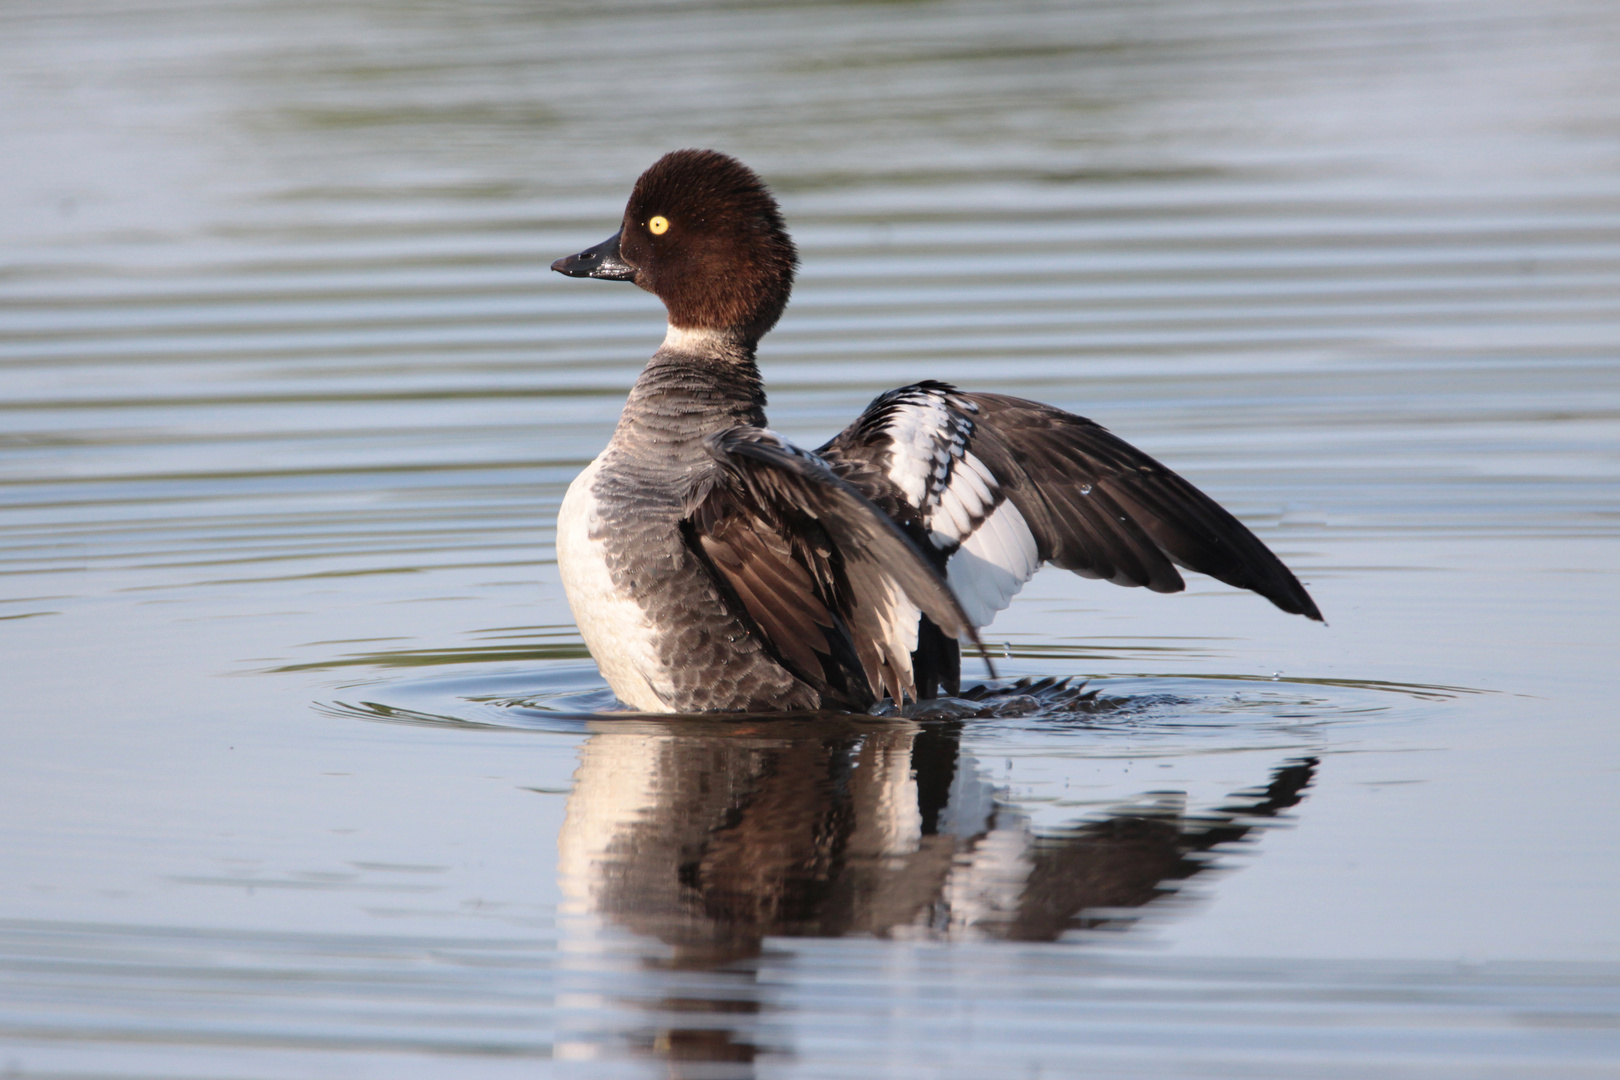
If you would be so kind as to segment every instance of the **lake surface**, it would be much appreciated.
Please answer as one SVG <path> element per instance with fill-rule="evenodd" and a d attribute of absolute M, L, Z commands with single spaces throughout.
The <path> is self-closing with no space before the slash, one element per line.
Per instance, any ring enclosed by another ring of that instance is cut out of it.
<path fill-rule="evenodd" d="M 0 1069 L 7 1077 L 1591 1077 L 1620 1071 L 1620 40 L 1620 10 L 1608 3 L 510 3 L 82 2 L 0 10 L 0 812 Z M 1090 680 L 1031 711 L 961 721 L 617 717 L 561 598 L 551 527 L 565 485 L 606 441 L 626 390 L 662 335 L 662 309 L 642 291 L 552 275 L 547 264 L 609 235 L 638 172 L 677 146 L 715 146 L 749 161 L 778 191 L 804 260 L 793 306 L 761 350 L 774 428 L 814 446 L 886 388 L 926 377 L 1023 395 L 1089 415 L 1184 473 L 1250 524 L 1309 584 L 1326 629 L 1202 578 L 1170 597 L 1044 572 L 986 634 L 1003 677 Z"/>

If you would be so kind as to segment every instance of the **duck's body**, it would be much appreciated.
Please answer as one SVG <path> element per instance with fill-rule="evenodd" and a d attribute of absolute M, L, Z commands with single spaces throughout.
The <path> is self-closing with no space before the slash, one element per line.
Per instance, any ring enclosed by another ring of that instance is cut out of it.
<path fill-rule="evenodd" d="M 785 307 L 797 259 L 772 198 L 752 171 L 711 151 L 679 151 L 660 160 L 637 182 L 620 233 L 598 247 L 553 264 L 563 274 L 633 281 L 658 294 L 670 310 L 670 333 L 634 386 L 608 448 L 572 483 L 559 514 L 557 548 L 563 582 L 584 640 L 618 698 L 634 708 L 660 712 L 864 709 L 883 696 L 919 698 L 959 686 L 958 639 L 972 640 L 1044 562 L 1123 584 L 1176 592 L 1184 586 L 1173 562 L 1259 592 L 1285 611 L 1321 617 L 1299 582 L 1252 533 L 1186 481 L 1088 420 L 1031 402 L 925 382 L 881 395 L 851 426 L 811 455 L 765 429 L 765 396 L 755 359 L 756 344 Z"/>
<path fill-rule="evenodd" d="M 821 698 L 769 657 L 745 616 L 735 609 L 691 546 L 684 528 L 694 494 L 714 484 L 721 467 L 705 447 L 705 439 L 736 427 L 764 427 L 764 395 L 751 359 L 702 355 L 723 350 L 722 340 L 672 334 L 637 380 L 610 444 L 570 486 L 558 517 L 557 548 L 563 582 L 586 644 L 619 699 L 635 708 L 650 711 L 816 709 Z"/>

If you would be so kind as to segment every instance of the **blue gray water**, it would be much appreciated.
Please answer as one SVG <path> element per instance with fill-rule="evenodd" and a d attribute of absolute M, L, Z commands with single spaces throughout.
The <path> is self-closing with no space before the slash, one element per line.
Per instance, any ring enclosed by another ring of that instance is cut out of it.
<path fill-rule="evenodd" d="M 79 1 L 0 9 L 0 923 L 0 1069 L 7 1077 L 1583 1077 L 1620 1075 L 1620 741 L 1613 702 L 1620 637 L 1620 13 L 1604 2 L 642 3 Z M 775 428 L 814 444 L 885 388 L 928 376 L 1025 395 L 1088 414 L 1185 473 L 1241 516 L 1302 575 L 1330 620 L 1324 629 L 1203 579 L 1170 597 L 1043 573 L 987 635 L 1006 677 L 1085 677 L 1092 699 L 962 722 L 616 718 L 560 596 L 550 530 L 564 486 L 605 441 L 625 391 L 663 333 L 657 301 L 635 289 L 550 275 L 547 263 L 611 233 L 630 183 L 660 152 L 711 145 L 746 159 L 777 189 L 805 260 L 793 306 L 762 352 Z"/>

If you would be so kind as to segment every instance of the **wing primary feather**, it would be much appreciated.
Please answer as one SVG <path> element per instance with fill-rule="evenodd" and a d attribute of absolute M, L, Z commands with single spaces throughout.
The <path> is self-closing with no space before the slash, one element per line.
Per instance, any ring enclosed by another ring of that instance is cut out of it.
<path fill-rule="evenodd" d="M 1025 517 L 1042 558 L 1079 573 L 1168 592 L 1184 588 L 1176 564 L 1260 594 L 1284 611 L 1321 621 L 1321 612 L 1294 574 L 1246 526 L 1184 478 L 1090 420 L 1045 405 L 996 394 L 962 394 L 978 406 L 973 451 L 985 461 Z"/>

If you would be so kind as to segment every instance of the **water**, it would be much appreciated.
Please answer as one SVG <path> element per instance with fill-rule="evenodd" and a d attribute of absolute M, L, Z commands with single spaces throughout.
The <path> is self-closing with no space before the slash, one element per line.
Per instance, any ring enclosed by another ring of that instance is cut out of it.
<path fill-rule="evenodd" d="M 578 1076 L 1594 1076 L 1620 1073 L 1620 867 L 1612 690 L 1620 617 L 1620 21 L 1608 4 L 596 4 L 15 4 L 0 14 L 0 690 L 0 1065 L 17 1077 Z M 625 391 L 663 331 L 656 301 L 637 290 L 552 276 L 547 264 L 610 233 L 633 177 L 664 150 L 692 144 L 735 152 L 774 183 L 805 258 L 793 305 L 763 350 L 774 427 L 813 445 L 881 390 L 926 376 L 1025 395 L 1088 414 L 1187 474 L 1251 524 L 1306 580 L 1331 624 L 1314 626 L 1202 579 L 1171 598 L 1043 573 L 987 635 L 1007 677 L 1086 677 L 1094 698 L 978 719 L 737 721 L 616 718 L 561 599 L 550 542 L 561 491 L 606 439 Z"/>

